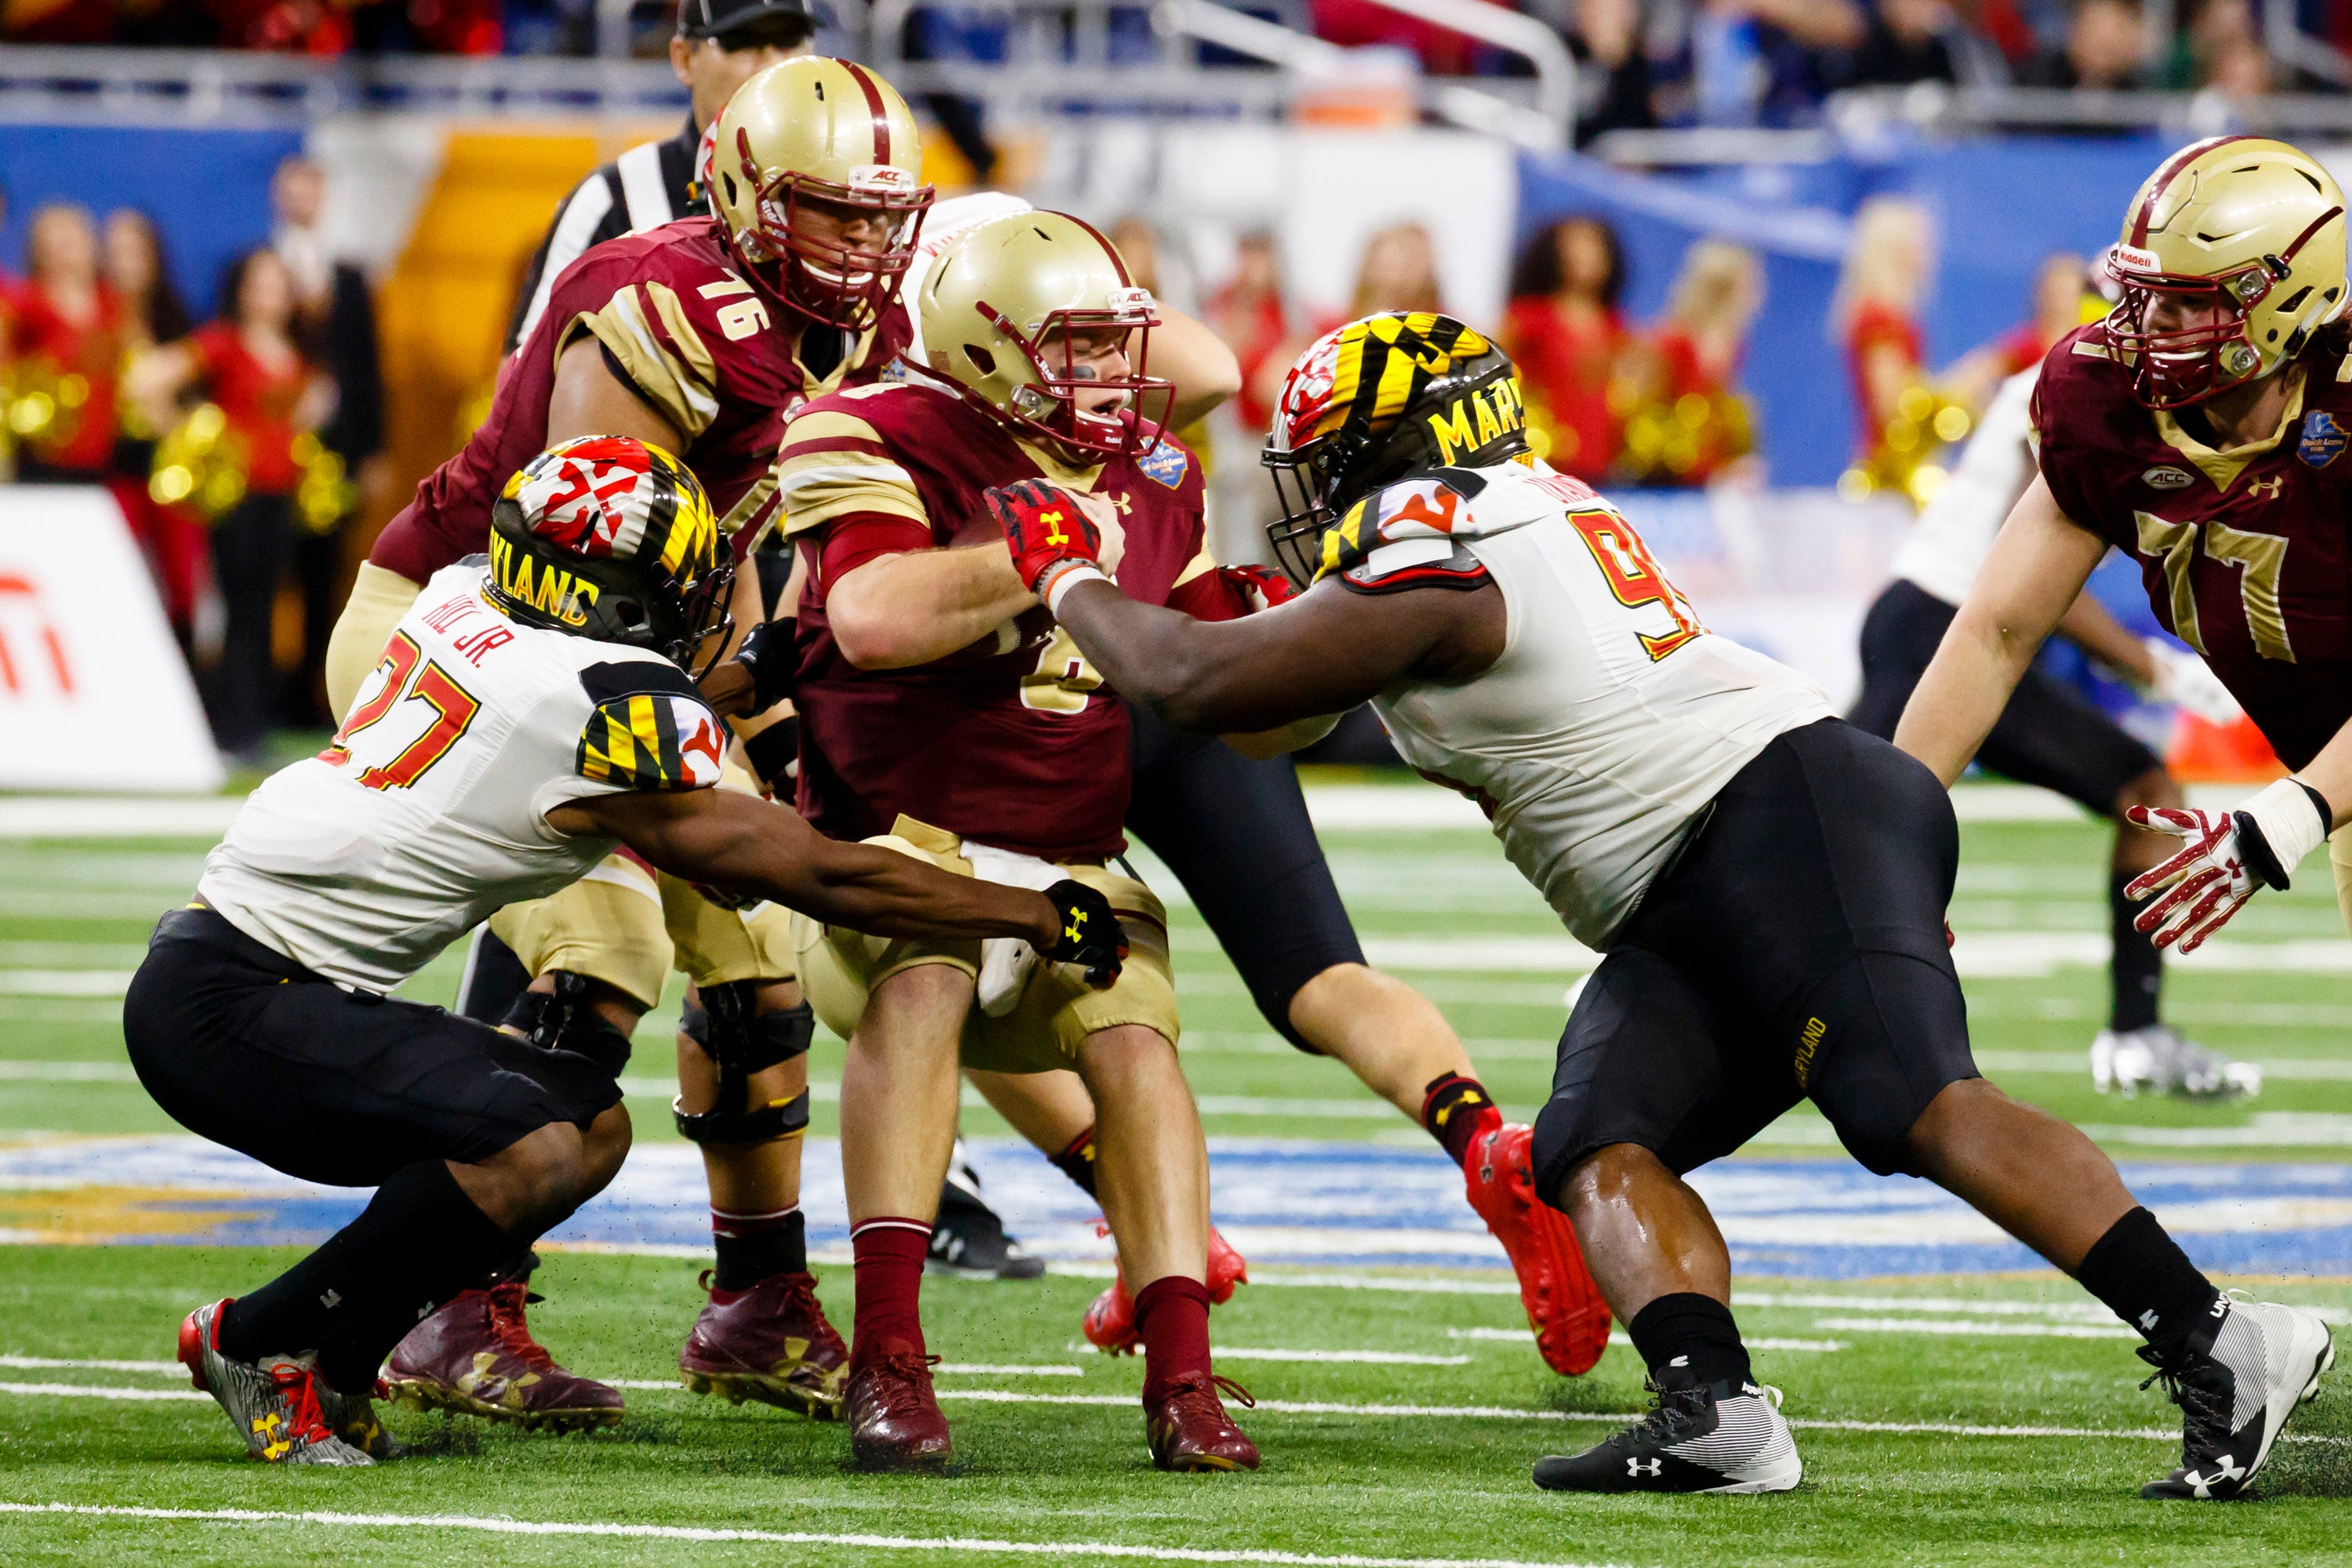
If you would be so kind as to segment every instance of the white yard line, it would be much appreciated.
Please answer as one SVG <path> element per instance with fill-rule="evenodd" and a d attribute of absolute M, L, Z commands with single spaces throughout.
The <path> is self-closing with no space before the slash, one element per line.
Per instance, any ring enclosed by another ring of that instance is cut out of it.
<path fill-rule="evenodd" d="M 0 838 L 164 838 L 218 839 L 243 804 L 241 796 L 158 797 L 89 795 L 0 797 Z"/>
<path fill-rule="evenodd" d="M 1316 1363 L 1320 1363 L 1400 1365 L 1457 1366 L 1469 1364 L 1468 1355 L 1437 1355 L 1364 1350 L 1342 1351 L 1216 1346 L 1213 1352 L 1216 1359 Z"/>
<path fill-rule="evenodd" d="M 1851 1331 L 1978 1337 L 2049 1337 L 2087 1339 L 2116 1339 L 2136 1342 L 2143 1337 L 2136 1331 L 2121 1323 L 2110 1324 L 2000 1322 L 1954 1319 L 1825 1316 L 1815 1320 L 1815 1328 Z"/>
<path fill-rule="evenodd" d="M 1828 1353 L 1851 1349 L 1847 1341 L 1748 1336 L 1743 1334 L 1742 1341 L 1747 1349 Z M 1447 1336 L 1452 1339 L 1531 1345 L 1535 1340 L 1531 1330 L 1482 1328 L 1447 1329 Z M 1631 1339 L 1623 1332 L 1612 1331 L 1607 1340 L 1610 1345 L 1631 1348 Z M 1220 1349 L 1214 1352 L 1221 1356 L 1231 1352 Z"/>
<path fill-rule="evenodd" d="M 0 994 L 119 998 L 126 993 L 134 972 L 128 970 L 82 970 L 0 969 Z"/>
<path fill-rule="evenodd" d="M 0 1368 L 17 1370 L 89 1369 L 185 1375 L 186 1368 L 175 1361 L 150 1361 L 51 1358 L 0 1353 Z"/>
<path fill-rule="evenodd" d="M 849 1547 L 877 1551 L 1120 1558 L 1183 1563 L 1275 1564 L 1286 1568 L 1583 1568 L 1587 1565 L 1494 1558 L 1457 1559 L 1298 1553 L 1266 1550 L 1171 1547 L 1116 1542 L 1026 1541 L 959 1537 L 927 1537 L 630 1524 L 608 1521 L 539 1521 L 475 1516 L 373 1514 L 312 1510 L 189 1510 L 0 1501 L 0 1512 L 207 1522 L 368 1528 L 469 1530 L 492 1534 L 592 1537 L 701 1542 L 745 1542 Z"/>
<path fill-rule="evenodd" d="M 192 1389 L 161 1390 L 59 1384 L 32 1384 L 0 1382 L 0 1394 L 27 1396 L 79 1397 L 130 1401 L 165 1401 L 190 1400 L 210 1402 L 210 1394 Z"/>

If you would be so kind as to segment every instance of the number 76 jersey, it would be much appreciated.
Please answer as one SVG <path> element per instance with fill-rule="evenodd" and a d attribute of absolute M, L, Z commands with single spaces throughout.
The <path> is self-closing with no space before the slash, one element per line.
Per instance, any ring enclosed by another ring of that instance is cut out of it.
<path fill-rule="evenodd" d="M 1510 858 L 1582 942 L 1605 948 L 1716 795 L 1778 734 L 1834 716 L 1822 690 L 1803 675 L 1706 629 L 1624 517 L 1578 480 L 1516 462 L 1449 469 L 1391 487 L 1361 503 L 1327 537 L 1324 573 L 1359 594 L 1432 587 L 1498 588 L 1507 615 L 1506 650 L 1492 667 L 1465 683 L 1402 683 L 1372 701 L 1404 761 L 1479 802 Z"/>
<path fill-rule="evenodd" d="M 652 652 L 513 623 L 484 597 L 485 571 L 478 558 L 439 571 L 402 621 L 330 746 L 271 776 L 250 797 L 206 862 L 197 896 L 247 934 L 335 983 L 386 993 L 499 907 L 548 895 L 576 880 L 613 851 L 614 839 L 562 836 L 547 824 L 545 813 L 569 801 L 603 794 L 707 788 L 719 780 L 725 741 L 718 720 L 681 669 Z"/>
<path fill-rule="evenodd" d="M 2332 332 L 2284 370 L 2290 396 L 2279 428 L 2267 439 L 2220 451 L 2194 437 L 2175 415 L 2145 409 L 2130 395 L 2130 370 L 2096 322 L 2058 341 L 2045 361 L 2032 408 L 2041 472 L 2066 518 L 2137 559 L 2151 605 L 2159 622 L 2201 655 L 2292 769 L 2305 765 L 2352 714 L 2352 361 Z"/>

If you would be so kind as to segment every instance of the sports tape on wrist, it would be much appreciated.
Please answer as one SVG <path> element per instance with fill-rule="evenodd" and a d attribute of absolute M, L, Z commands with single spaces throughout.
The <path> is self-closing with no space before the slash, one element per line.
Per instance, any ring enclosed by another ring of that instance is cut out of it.
<path fill-rule="evenodd" d="M 1064 568 L 1051 577 L 1042 596 L 1048 610 L 1058 617 L 1058 608 L 1062 598 L 1074 584 L 1087 581 L 1110 582 L 1109 577 L 1095 565 L 1088 563 L 1076 563 Z"/>
<path fill-rule="evenodd" d="M 2276 880 L 2267 874 L 2273 868 L 2260 867 L 2251 855 L 2249 861 L 2272 885 L 2284 889 L 2295 866 L 2327 836 L 2330 825 L 2315 798 L 2316 793 L 2293 777 L 2275 782 L 2244 803 L 2235 813 L 2242 831 L 2250 824 L 2275 865 Z"/>

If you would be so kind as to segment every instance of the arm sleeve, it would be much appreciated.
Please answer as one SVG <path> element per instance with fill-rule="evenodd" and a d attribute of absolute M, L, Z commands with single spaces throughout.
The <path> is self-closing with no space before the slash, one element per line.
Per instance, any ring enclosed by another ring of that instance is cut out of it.
<path fill-rule="evenodd" d="M 931 548 L 936 543 L 928 526 L 903 518 L 876 513 L 856 513 L 838 518 L 825 529 L 813 573 L 813 584 L 820 602 L 843 575 L 883 555 Z"/>

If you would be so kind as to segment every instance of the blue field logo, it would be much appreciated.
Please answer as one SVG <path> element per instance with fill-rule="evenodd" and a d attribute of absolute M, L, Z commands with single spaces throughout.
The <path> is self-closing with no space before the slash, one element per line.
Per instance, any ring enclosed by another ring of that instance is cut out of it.
<path fill-rule="evenodd" d="M 1152 448 L 1136 459 L 1136 467 L 1149 478 L 1167 488 L 1175 489 L 1181 484 L 1189 468 L 1189 456 L 1185 449 L 1163 437 L 1156 442 Z"/>
<path fill-rule="evenodd" d="M 2306 413 L 2298 450 L 2301 459 L 2315 468 L 2326 468 L 2342 454 L 2352 437 L 2331 412 L 2322 410 Z"/>

